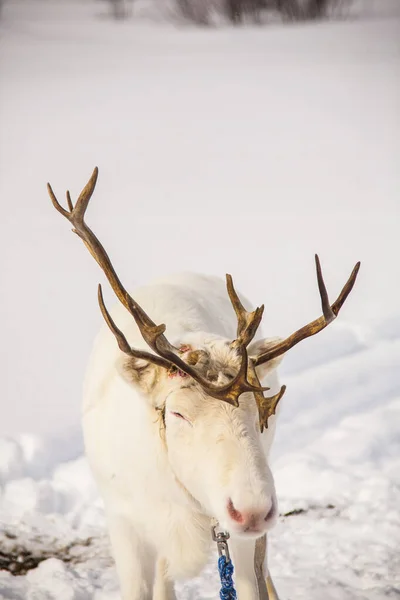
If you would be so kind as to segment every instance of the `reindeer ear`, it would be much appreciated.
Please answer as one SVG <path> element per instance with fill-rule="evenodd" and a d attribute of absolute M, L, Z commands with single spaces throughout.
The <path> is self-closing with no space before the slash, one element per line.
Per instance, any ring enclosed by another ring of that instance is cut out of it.
<path fill-rule="evenodd" d="M 276 344 L 282 340 L 282 338 L 275 337 L 273 338 L 265 338 L 265 339 L 256 341 L 249 345 L 248 354 L 250 358 L 254 358 L 269 349 Z M 262 379 L 278 367 L 284 356 L 283 354 L 261 365 L 256 368 L 257 373 L 260 379 Z"/>
<path fill-rule="evenodd" d="M 136 358 L 124 355 L 120 355 L 115 364 L 117 370 L 120 376 L 129 384 L 140 387 L 145 393 L 150 393 L 156 384 L 160 375 L 160 368 L 150 362 L 140 358 Z"/>

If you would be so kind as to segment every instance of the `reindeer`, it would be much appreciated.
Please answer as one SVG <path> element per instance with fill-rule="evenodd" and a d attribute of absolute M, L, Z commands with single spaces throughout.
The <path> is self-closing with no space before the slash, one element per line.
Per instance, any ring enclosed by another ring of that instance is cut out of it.
<path fill-rule="evenodd" d="M 226 278 L 227 295 L 223 281 L 214 277 L 189 274 L 171 276 L 136 291 L 135 300 L 124 288 L 103 246 L 84 221 L 85 213 L 96 184 L 98 172 L 96 168 L 74 206 L 67 191 L 68 209 L 62 208 L 48 183 L 48 190 L 54 206 L 71 224 L 105 274 L 121 305 L 109 312 L 105 305 L 100 284 L 97 299 L 106 323 L 95 341 L 84 384 L 83 427 L 86 453 L 103 499 L 109 533 L 123 600 L 175 600 L 174 581 L 198 575 L 208 559 L 212 542 L 211 527 L 214 519 L 231 534 L 230 549 L 235 566 L 236 587 L 239 600 L 277 599 L 267 566 L 266 553 L 266 534 L 277 521 L 278 509 L 273 477 L 268 464 L 268 456 L 274 436 L 277 406 L 285 391 L 279 384 L 276 369 L 284 354 L 297 343 L 325 328 L 337 315 L 355 283 L 360 263 L 356 265 L 336 301 L 330 305 L 317 255 L 316 266 L 323 315 L 286 338 L 255 339 L 263 315 L 263 305 L 249 312 L 243 307 L 248 302 L 236 292 L 230 274 Z"/>

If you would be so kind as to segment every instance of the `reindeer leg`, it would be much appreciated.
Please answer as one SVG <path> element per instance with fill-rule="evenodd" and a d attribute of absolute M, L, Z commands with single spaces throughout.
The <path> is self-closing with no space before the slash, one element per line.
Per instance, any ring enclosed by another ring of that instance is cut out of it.
<path fill-rule="evenodd" d="M 153 591 L 153 600 L 176 600 L 176 596 L 174 588 L 174 584 L 172 580 L 168 577 L 167 568 L 167 561 L 162 558 L 158 558 L 156 565 L 156 573 L 154 586 Z"/>
<path fill-rule="evenodd" d="M 116 514 L 107 514 L 108 528 L 111 542 L 112 552 L 114 557 L 121 590 L 121 596 L 122 600 L 152 600 L 153 592 L 152 594 L 155 566 L 155 557 L 151 548 L 146 544 L 144 540 L 139 538 L 131 522 L 123 516 Z"/>

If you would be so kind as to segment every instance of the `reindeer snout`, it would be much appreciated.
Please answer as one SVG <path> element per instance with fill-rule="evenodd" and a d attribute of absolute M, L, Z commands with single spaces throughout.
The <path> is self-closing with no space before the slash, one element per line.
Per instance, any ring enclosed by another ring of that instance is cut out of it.
<path fill-rule="evenodd" d="M 230 520 L 236 524 L 235 530 L 245 533 L 257 533 L 262 534 L 269 528 L 275 516 L 276 512 L 275 505 L 272 499 L 267 499 L 269 500 L 257 506 L 239 507 L 235 506 L 231 498 L 229 499 L 227 505 L 227 510 Z"/>

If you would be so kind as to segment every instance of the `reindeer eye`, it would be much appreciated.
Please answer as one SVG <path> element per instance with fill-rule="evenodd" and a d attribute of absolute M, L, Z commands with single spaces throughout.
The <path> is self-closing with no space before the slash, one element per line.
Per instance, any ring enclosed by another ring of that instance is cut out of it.
<path fill-rule="evenodd" d="M 171 414 L 181 419 L 186 420 L 184 416 L 178 412 L 172 411 L 171 410 Z"/>
<path fill-rule="evenodd" d="M 179 419 L 183 421 L 192 427 L 193 425 L 193 424 L 190 420 L 180 413 L 175 411 L 170 411 L 170 414 Z"/>

